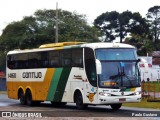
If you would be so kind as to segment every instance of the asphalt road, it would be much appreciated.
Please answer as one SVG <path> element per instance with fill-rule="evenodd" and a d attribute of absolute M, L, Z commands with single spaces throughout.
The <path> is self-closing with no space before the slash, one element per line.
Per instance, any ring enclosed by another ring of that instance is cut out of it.
<path fill-rule="evenodd" d="M 26 115 L 26 112 L 39 113 L 44 117 L 97 117 L 117 117 L 115 118 L 124 117 L 135 117 L 137 120 L 137 117 L 141 119 L 152 119 L 156 120 L 160 119 L 160 111 L 158 110 L 153 109 L 133 108 L 125 107 L 121 107 L 121 109 L 117 111 L 113 111 L 110 107 L 111 106 L 89 106 L 87 109 L 83 110 L 77 110 L 76 106 L 72 103 L 68 103 L 68 104 L 62 107 L 55 107 L 53 106 L 48 102 L 41 103 L 40 105 L 36 106 L 30 107 L 26 105 L 20 105 L 19 101 L 17 100 L 13 100 L 8 98 L 6 94 L 0 94 L 0 113 L 7 111 L 17 113 L 25 113 Z M 0 116 L 2 116 L 1 114 Z"/>

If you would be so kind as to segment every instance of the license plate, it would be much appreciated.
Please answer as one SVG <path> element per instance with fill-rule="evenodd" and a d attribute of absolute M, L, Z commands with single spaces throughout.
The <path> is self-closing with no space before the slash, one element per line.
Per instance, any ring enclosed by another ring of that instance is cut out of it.
<path fill-rule="evenodd" d="M 126 98 L 120 98 L 119 101 L 122 102 L 126 101 Z"/>

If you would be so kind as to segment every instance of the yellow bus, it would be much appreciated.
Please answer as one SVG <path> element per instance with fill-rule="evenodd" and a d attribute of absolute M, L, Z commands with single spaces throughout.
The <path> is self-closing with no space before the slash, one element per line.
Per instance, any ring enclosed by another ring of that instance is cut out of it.
<path fill-rule="evenodd" d="M 77 109 L 83 109 L 90 105 L 110 105 L 112 109 L 118 110 L 121 107 L 122 103 L 129 102 L 139 102 L 141 99 L 141 83 L 139 70 L 138 65 L 138 61 L 135 47 L 126 44 L 118 43 L 92 43 L 70 42 L 63 42 L 61 43 L 45 44 L 36 49 L 22 50 L 15 50 L 8 52 L 7 57 L 7 64 L 6 68 L 7 72 L 6 79 L 7 77 L 7 85 L 8 97 L 14 99 L 19 99 L 21 104 L 33 105 L 35 103 L 39 103 L 45 101 L 51 101 L 52 104 L 60 105 L 64 105 L 67 103 L 76 103 Z"/>

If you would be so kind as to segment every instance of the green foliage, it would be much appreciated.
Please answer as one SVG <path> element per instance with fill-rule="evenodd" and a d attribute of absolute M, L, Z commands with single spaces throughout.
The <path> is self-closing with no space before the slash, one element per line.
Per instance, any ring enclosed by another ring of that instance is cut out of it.
<path fill-rule="evenodd" d="M 117 11 L 113 11 L 111 12 L 107 12 L 102 14 L 95 19 L 94 24 L 98 29 L 100 29 L 103 34 L 104 35 L 106 36 L 106 40 L 104 41 L 111 41 L 115 40 L 116 37 L 120 37 L 120 41 L 121 43 L 123 38 L 124 39 L 127 34 L 130 33 L 138 34 L 142 34 L 148 30 L 147 27 L 146 22 L 145 24 L 145 19 L 143 19 L 139 13 L 133 13 L 129 11 L 125 11 L 121 13 L 115 12 Z"/>
<path fill-rule="evenodd" d="M 4 45 L 4 50 L 7 51 L 12 50 L 18 48 L 22 49 L 31 48 L 35 48 L 45 43 L 51 43 L 55 42 L 55 33 L 56 15 L 56 11 L 54 10 L 37 10 L 33 16 L 30 16 L 24 17 L 24 19 L 20 21 L 11 23 L 5 28 L 0 39 L 0 44 Z M 98 32 L 96 28 L 94 27 L 89 26 L 87 23 L 84 15 L 80 15 L 76 13 L 72 13 L 67 11 L 59 10 L 58 9 L 58 14 L 59 14 L 58 18 L 59 30 L 59 42 L 68 41 L 78 41 L 93 42 L 98 41 Z"/>
<path fill-rule="evenodd" d="M 94 27 L 87 24 L 86 16 L 73 12 L 73 13 L 59 9 L 58 12 L 59 39 L 59 42 L 68 41 L 77 41 L 90 42 L 94 42 L 98 41 L 98 36 L 105 37 L 105 41 L 110 41 L 108 42 L 115 40 L 118 36 L 120 39 L 120 43 L 125 37 L 125 42 L 129 44 L 134 45 L 138 50 L 138 55 L 145 55 L 150 52 L 157 50 L 160 50 L 160 38 L 159 40 L 160 34 L 160 6 L 155 6 L 148 9 L 147 19 L 143 18 L 138 12 L 133 13 L 129 11 L 125 11 L 120 13 L 116 11 L 108 12 L 103 13 L 97 17 L 94 21 Z M 26 16 L 20 21 L 13 22 L 7 25 L 0 37 L 0 49 L 1 47 L 0 56 L 1 57 L 0 64 L 1 68 L 4 69 L 5 64 L 5 59 L 4 57 L 9 50 L 17 49 L 36 48 L 42 44 L 55 42 L 55 38 L 56 16 L 56 10 L 49 10 L 43 9 L 45 10 L 38 10 L 31 16 Z M 130 35 L 130 37 L 127 36 Z"/>
<path fill-rule="evenodd" d="M 131 38 L 126 39 L 126 43 L 131 44 L 137 47 L 138 51 L 138 55 L 143 56 L 147 54 L 147 53 L 151 53 L 153 51 L 159 51 L 160 49 L 160 38 L 159 40 L 160 36 L 160 6 L 156 6 L 152 7 L 148 9 L 147 18 L 146 20 L 143 18 L 145 20 L 141 21 L 143 25 L 144 26 L 134 26 L 131 32 L 132 34 L 131 33 Z"/>
<path fill-rule="evenodd" d="M 21 49 L 36 48 L 40 46 L 42 44 L 50 43 L 54 43 L 55 41 L 55 33 L 56 15 L 56 11 L 54 10 L 38 10 L 31 16 L 25 16 L 22 21 L 13 22 L 7 25 L 2 34 L 0 37 L 0 43 L 1 47 L 0 56 L 1 57 L 0 64 L 1 69 L 5 69 L 5 57 L 7 52 L 14 49 Z M 90 42 L 94 42 L 98 41 L 98 36 L 99 32 L 98 32 L 97 28 L 91 26 L 87 24 L 85 17 L 85 15 L 81 15 L 77 13 L 72 13 L 68 11 L 60 10 L 58 10 L 58 16 L 59 36 L 59 42 L 68 41 L 79 41 Z"/>
<path fill-rule="evenodd" d="M 160 42 L 159 38 L 160 36 L 160 6 L 155 6 L 150 8 L 149 7 L 147 15 L 148 21 L 149 26 L 150 24 L 150 34 L 152 35 L 152 39 L 155 44 L 156 45 Z M 158 46 L 155 46 L 156 50 L 160 50 L 160 47 Z"/>
<path fill-rule="evenodd" d="M 6 61 L 5 63 L 6 59 L 6 55 L 1 51 L 0 52 L 0 59 L 1 57 L 0 62 L 0 71 L 5 71 L 6 67 L 6 63 L 5 65 Z"/>
<path fill-rule="evenodd" d="M 125 39 L 125 43 L 130 44 L 136 47 L 137 48 L 137 52 L 139 56 L 146 56 L 147 54 L 148 53 L 149 53 L 155 50 L 154 43 L 148 38 L 144 35 L 142 36 L 143 35 L 139 35 L 131 34 L 132 37 L 129 37 Z"/>

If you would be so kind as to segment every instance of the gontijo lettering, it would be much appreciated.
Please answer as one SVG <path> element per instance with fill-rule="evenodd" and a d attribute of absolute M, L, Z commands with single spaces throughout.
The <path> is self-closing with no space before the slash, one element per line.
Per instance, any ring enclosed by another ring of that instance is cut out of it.
<path fill-rule="evenodd" d="M 23 72 L 22 75 L 23 78 L 42 78 L 42 72 Z"/>

